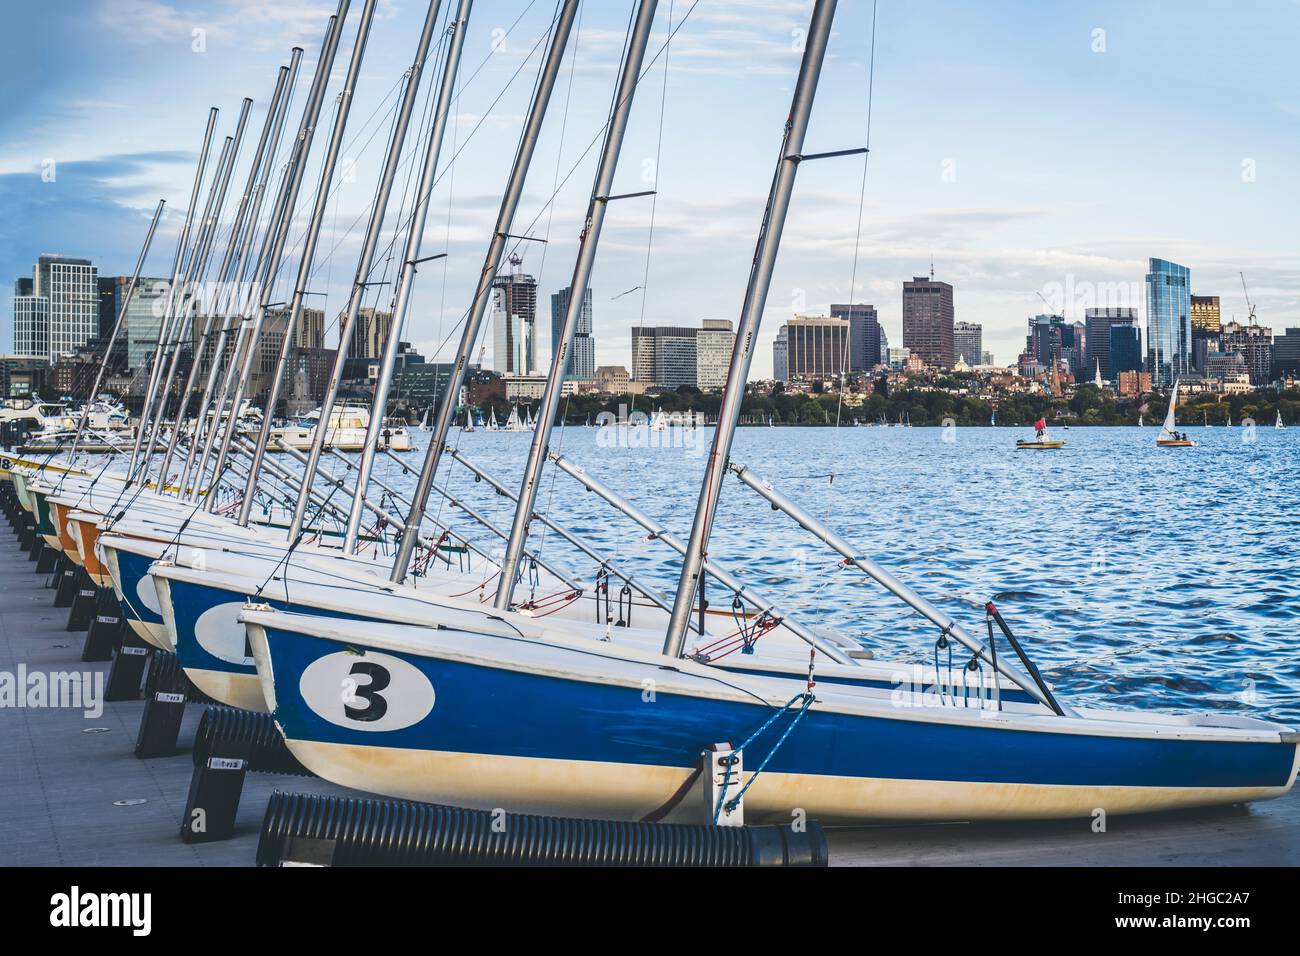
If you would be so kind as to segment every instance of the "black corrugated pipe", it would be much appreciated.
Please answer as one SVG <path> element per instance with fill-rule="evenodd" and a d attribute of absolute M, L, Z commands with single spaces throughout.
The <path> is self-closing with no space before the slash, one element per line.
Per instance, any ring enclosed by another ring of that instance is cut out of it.
<path fill-rule="evenodd" d="M 193 753 L 194 765 L 199 766 L 212 757 L 233 757 L 247 760 L 249 771 L 313 776 L 290 752 L 270 715 L 222 705 L 211 705 L 206 708 L 196 732 Z"/>
<path fill-rule="evenodd" d="M 258 866 L 277 866 L 286 861 L 336 866 L 516 865 L 521 866 L 827 866 L 828 854 L 824 831 L 819 823 L 809 822 L 801 833 L 788 826 L 724 827 L 595 820 L 516 814 L 385 799 L 357 799 L 274 791 L 268 806 L 257 851 Z"/>

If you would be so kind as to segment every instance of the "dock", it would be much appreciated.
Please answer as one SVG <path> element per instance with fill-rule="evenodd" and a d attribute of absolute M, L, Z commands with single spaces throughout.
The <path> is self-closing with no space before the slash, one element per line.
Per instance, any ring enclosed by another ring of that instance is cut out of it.
<path fill-rule="evenodd" d="M 77 708 L 1 706 L 0 722 L 0 864 L 20 866 L 253 866 L 260 828 L 271 793 L 276 789 L 349 796 L 369 796 L 315 778 L 251 772 L 246 777 L 232 839 L 187 845 L 178 837 L 193 769 L 191 746 L 204 705 L 187 704 L 175 755 L 141 760 L 133 752 L 144 703 L 140 699 L 104 703 L 102 714 L 91 718 Z M 1300 866 L 1300 792 L 1281 799 L 1242 808 L 1109 818 L 1104 832 L 1094 832 L 1091 820 L 1004 824 L 965 823 L 837 828 L 828 830 L 831 866 Z M 53 592 L 9 533 L 0 537 L 0 673 L 100 672 L 106 676 L 110 665 L 79 660 L 85 634 L 66 630 L 68 610 L 53 606 Z"/>

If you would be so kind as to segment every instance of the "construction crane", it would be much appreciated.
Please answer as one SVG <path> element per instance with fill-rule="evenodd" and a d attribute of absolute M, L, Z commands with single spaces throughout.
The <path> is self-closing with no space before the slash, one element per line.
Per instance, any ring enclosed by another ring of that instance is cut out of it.
<path fill-rule="evenodd" d="M 1249 317 L 1248 324 L 1253 326 L 1257 324 L 1256 319 L 1256 312 L 1254 303 L 1250 299 L 1243 272 L 1239 272 L 1243 287 L 1243 292 L 1248 308 L 1248 313 Z"/>

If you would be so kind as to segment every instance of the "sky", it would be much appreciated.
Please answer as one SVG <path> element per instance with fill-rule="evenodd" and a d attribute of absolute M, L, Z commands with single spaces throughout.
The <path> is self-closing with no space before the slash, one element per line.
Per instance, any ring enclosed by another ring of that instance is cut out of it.
<path fill-rule="evenodd" d="M 1026 317 L 1046 310 L 1040 295 L 1075 320 L 1092 304 L 1144 306 L 1143 278 L 1151 255 L 1190 266 L 1193 294 L 1221 295 L 1223 318 L 1246 318 L 1241 271 L 1262 325 L 1300 327 L 1300 100 L 1300 1 L 1258 0 L 1236 5 L 1182 0 L 1074 3 L 841 0 L 805 146 L 808 153 L 870 146 L 870 154 L 802 164 L 766 309 L 751 378 L 771 375 L 771 342 L 783 320 L 851 300 L 876 305 L 892 346 L 901 345 L 901 282 L 929 272 L 954 286 L 956 320 L 983 323 L 985 348 L 1010 364 L 1023 347 Z M 88 257 L 103 275 L 130 274 L 158 198 L 168 206 L 144 272 L 169 275 L 209 107 L 219 107 L 218 138 L 231 134 L 243 96 L 255 100 L 228 207 L 237 201 L 279 66 L 296 43 L 306 51 L 290 118 L 295 129 L 333 2 L 318 0 L 63 0 L 6 6 L 0 98 L 0 280 L 8 286 L 46 252 Z M 808 0 L 662 0 L 617 173 L 615 193 L 657 191 L 611 205 L 592 280 L 597 364 L 630 364 L 630 326 L 737 319 L 812 5 Z M 404 337 L 428 356 L 449 357 L 482 263 L 556 0 L 477 0 L 471 13 L 453 120 L 447 132 L 421 252 L 448 255 L 420 269 Z M 568 284 L 633 2 L 585 0 L 512 231 L 541 240 L 518 243 L 525 270 L 539 278 L 539 362 L 549 358 L 550 294 Z M 378 0 L 308 291 L 332 324 L 349 293 L 404 71 L 410 66 L 428 4 L 415 0 Z M 301 242 L 363 3 L 353 0 L 280 282 L 286 290 L 298 270 Z M 425 144 L 413 123 L 371 282 L 392 279 L 394 230 L 404 218 Z M 0 350 L 12 348 L 12 302 L 0 295 Z M 392 287 L 375 284 L 365 302 L 385 308 Z M 441 69 L 440 60 L 424 71 L 420 107 Z"/>

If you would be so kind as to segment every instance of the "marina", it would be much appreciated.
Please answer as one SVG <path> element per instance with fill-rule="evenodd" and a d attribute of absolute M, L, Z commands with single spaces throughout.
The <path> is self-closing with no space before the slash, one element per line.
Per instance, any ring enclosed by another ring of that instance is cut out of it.
<path fill-rule="evenodd" d="M 532 337 L 537 283 L 522 270 L 524 248 L 552 241 L 534 208 L 584 55 L 581 0 L 557 0 L 501 93 L 520 80 L 518 114 L 468 133 L 509 143 L 509 166 L 470 217 L 447 201 L 445 250 L 427 227 L 436 191 L 461 148 L 458 97 L 481 76 L 466 48 L 475 2 L 430 0 L 400 62 L 372 56 L 387 17 L 381 0 L 339 0 L 308 51 L 292 46 L 258 94 L 207 112 L 189 186 L 163 238 L 160 199 L 83 377 L 83 400 L 7 407 L 0 499 L 14 542 L 0 551 L 0 739 L 9 765 L 0 852 L 15 865 L 483 866 L 1294 865 L 1300 862 L 1300 654 L 1290 632 L 1300 608 L 1294 568 L 1295 381 L 1232 322 L 1195 350 L 1176 310 L 1188 288 L 1187 267 L 1150 258 L 1150 358 L 1106 318 L 1107 341 L 1139 363 L 1124 369 L 1084 347 L 1088 324 L 1034 315 L 1017 371 L 991 369 L 970 326 L 959 329 L 982 373 L 955 350 L 950 286 L 930 273 L 903 283 L 904 326 L 914 347 L 896 368 L 877 335 L 874 362 L 863 359 L 864 305 L 832 305 L 828 323 L 797 311 L 773 346 L 774 381 L 758 405 L 750 385 L 786 227 L 811 200 L 795 186 L 861 175 L 857 237 L 840 251 L 855 296 L 871 137 L 826 142 L 817 97 L 849 36 L 835 29 L 836 0 L 811 0 L 785 71 L 789 111 L 769 124 L 768 192 L 743 205 L 754 249 L 732 319 L 633 331 L 634 370 L 599 370 L 634 402 L 692 339 L 694 378 L 675 388 L 656 385 L 633 415 L 570 409 L 595 372 L 590 299 L 601 245 L 627 248 L 625 209 L 650 205 L 643 278 L 648 283 L 659 187 L 623 191 L 654 106 L 653 67 L 664 71 L 657 113 L 662 138 L 672 42 L 694 14 L 649 0 L 631 2 L 615 69 L 601 72 L 602 120 L 582 155 L 593 177 L 583 200 L 561 195 L 561 162 L 542 206 L 582 214 L 571 244 L 556 252 L 569 283 L 552 297 L 551 359 L 538 366 Z M 110 362 L 155 245 L 171 266 L 151 311 L 158 327 L 132 377 L 133 410 L 110 398 Z M 403 339 L 442 268 L 476 279 L 430 370 Z M 335 191 L 350 182 L 360 132 L 368 130 L 373 191 L 351 225 L 340 226 Z M 326 350 L 321 271 L 356 262 Z M 374 113 L 353 116 L 356 91 L 382 74 L 391 85 Z M 823 334 L 845 358 L 809 372 L 804 349 Z M 1165 411 L 1160 433 L 1106 425 Z M 874 4 L 864 67 L 871 102 L 877 34 Z M 435 391 L 423 410 L 403 390 L 414 378 Z M 453 225 L 474 242 L 450 262 Z M 489 327 L 501 374 L 482 367 Z M 67 258 L 42 256 L 30 287 Z M 777 429 L 777 407 L 807 426 Z"/>

